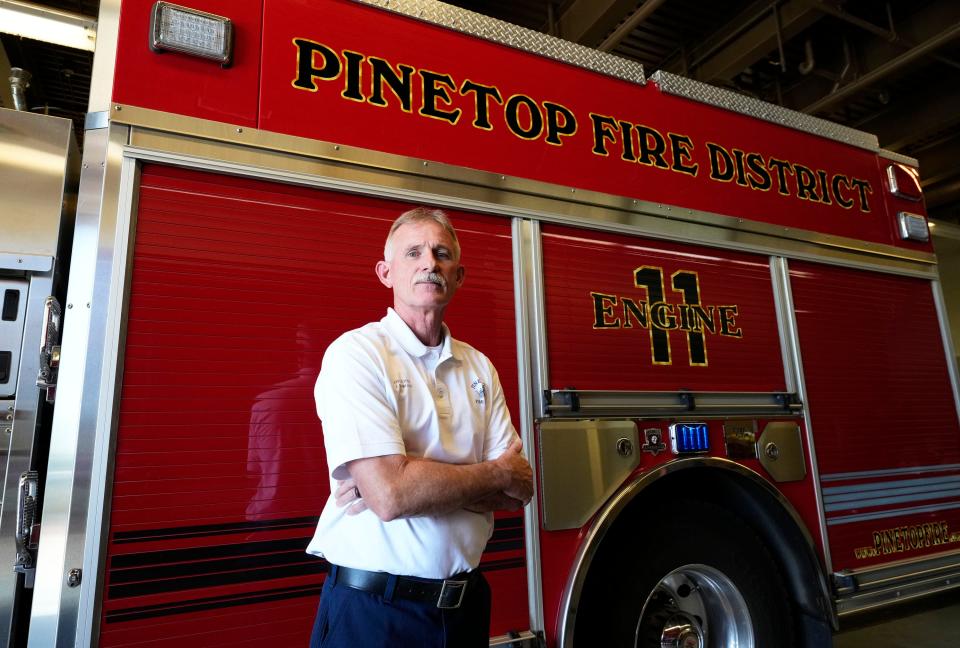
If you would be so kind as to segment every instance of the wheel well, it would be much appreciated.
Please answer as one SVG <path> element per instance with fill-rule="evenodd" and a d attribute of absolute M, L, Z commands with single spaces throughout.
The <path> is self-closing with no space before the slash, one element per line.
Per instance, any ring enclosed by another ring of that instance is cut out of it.
<path fill-rule="evenodd" d="M 606 553 L 630 543 L 630 539 L 655 533 L 650 516 L 651 507 L 660 508 L 672 501 L 695 499 L 705 501 L 725 509 L 743 519 L 762 540 L 781 569 L 783 580 L 801 621 L 800 629 L 806 639 L 801 645 L 829 645 L 831 629 L 837 627 L 822 567 L 808 534 L 788 504 L 780 500 L 757 476 L 713 465 L 670 471 L 636 492 L 631 500 L 624 505 L 601 539 L 594 555 L 602 566 Z"/>

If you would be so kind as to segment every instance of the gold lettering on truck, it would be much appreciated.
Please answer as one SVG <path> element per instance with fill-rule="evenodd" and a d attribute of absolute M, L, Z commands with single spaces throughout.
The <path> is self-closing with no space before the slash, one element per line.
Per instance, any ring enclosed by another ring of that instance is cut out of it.
<path fill-rule="evenodd" d="M 706 335 L 711 334 L 740 339 L 744 335 L 737 323 L 740 308 L 736 305 L 702 305 L 698 272 L 680 269 L 669 276 L 672 291 L 680 294 L 682 302 L 676 304 L 665 301 L 665 279 L 663 267 L 641 266 L 634 270 L 634 286 L 645 292 L 646 299 L 590 291 L 593 308 L 593 329 L 620 329 L 641 328 L 649 331 L 652 363 L 656 365 L 672 365 L 673 361 L 669 335 L 669 331 L 677 330 L 686 333 L 689 366 L 708 366 Z"/>
<path fill-rule="evenodd" d="M 856 559 L 864 559 L 914 551 L 926 548 L 958 543 L 960 539 L 960 533 L 950 531 L 947 522 L 942 521 L 877 530 L 872 532 L 872 545 L 853 549 Z"/>

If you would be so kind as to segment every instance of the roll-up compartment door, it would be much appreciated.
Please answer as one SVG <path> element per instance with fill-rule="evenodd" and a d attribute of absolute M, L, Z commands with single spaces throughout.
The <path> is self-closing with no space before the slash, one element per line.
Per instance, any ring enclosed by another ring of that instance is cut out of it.
<path fill-rule="evenodd" d="M 828 532 L 835 570 L 861 567 L 960 548 L 960 427 L 930 281 L 793 261 L 790 272 Z"/>
<path fill-rule="evenodd" d="M 575 387 L 580 390 L 611 390 L 777 392 L 786 389 L 768 257 L 709 248 L 546 225 L 543 229 L 544 277 L 551 388 Z"/>

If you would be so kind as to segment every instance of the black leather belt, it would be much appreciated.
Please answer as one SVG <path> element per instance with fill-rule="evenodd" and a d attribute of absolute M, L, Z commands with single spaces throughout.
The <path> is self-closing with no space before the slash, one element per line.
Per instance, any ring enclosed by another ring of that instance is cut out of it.
<path fill-rule="evenodd" d="M 334 585 L 340 585 L 389 598 L 389 589 L 393 579 L 393 588 L 392 597 L 412 601 L 434 604 L 437 608 L 446 609 L 459 608 L 463 600 L 470 576 L 466 573 L 459 574 L 449 579 L 430 579 L 392 575 L 384 572 L 376 572 L 331 565 L 330 576 Z"/>

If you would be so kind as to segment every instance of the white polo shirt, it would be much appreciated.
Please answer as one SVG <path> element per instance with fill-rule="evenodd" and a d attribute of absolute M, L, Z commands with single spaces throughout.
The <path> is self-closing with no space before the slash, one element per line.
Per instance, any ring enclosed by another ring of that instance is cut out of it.
<path fill-rule="evenodd" d="M 516 437 L 497 374 L 487 357 L 469 345 L 453 339 L 444 324 L 443 344 L 434 350 L 424 345 L 392 308 L 382 320 L 345 333 L 327 348 L 315 389 L 317 411 L 322 422 L 327 460 L 331 471 L 331 493 L 335 490 L 337 480 L 349 477 L 344 464 L 357 459 L 396 454 L 456 464 L 477 463 L 498 457 Z M 444 578 L 476 567 L 493 528 L 493 514 L 461 510 L 442 516 L 420 516 L 383 522 L 370 510 L 349 517 L 330 495 L 307 551 L 342 566 L 430 578 Z"/>

